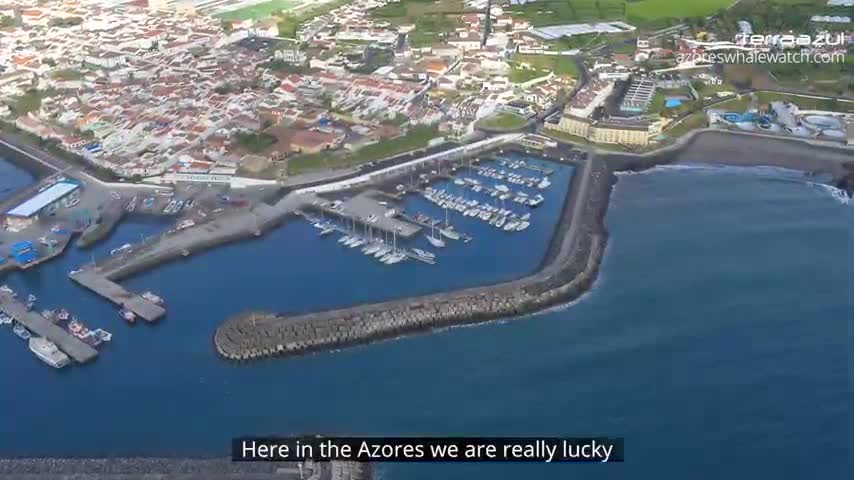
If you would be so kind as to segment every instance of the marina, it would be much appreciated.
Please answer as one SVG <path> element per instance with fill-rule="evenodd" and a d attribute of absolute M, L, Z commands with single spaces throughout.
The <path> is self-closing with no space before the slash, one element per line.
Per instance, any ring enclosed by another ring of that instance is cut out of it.
<path fill-rule="evenodd" d="M 475 237 L 464 230 L 469 227 L 454 225 L 476 221 L 503 232 L 516 233 L 526 231 L 533 223 L 532 212 L 512 208 L 515 204 L 527 210 L 539 208 L 545 201 L 544 193 L 552 184 L 548 176 L 554 174 L 558 169 L 541 166 L 539 161 L 521 159 L 518 154 L 510 153 L 493 159 L 476 159 L 444 166 L 418 176 L 418 184 L 412 174 L 408 185 L 397 185 L 396 194 L 373 190 L 362 191 L 351 197 L 328 199 L 318 196 L 305 208 L 318 214 L 300 210 L 299 214 L 317 229 L 319 238 L 340 232 L 337 242 L 345 248 L 359 249 L 364 255 L 375 258 L 384 264 L 393 265 L 410 258 L 428 264 L 435 264 L 453 243 L 469 244 Z M 481 174 L 505 182 L 513 187 L 500 183 L 488 184 L 471 176 Z M 439 209 L 438 214 L 428 211 L 415 199 L 422 199 Z M 545 175 L 537 177 L 513 173 L 517 169 L 525 169 Z M 421 238 L 427 243 L 424 247 L 417 245 Z"/>

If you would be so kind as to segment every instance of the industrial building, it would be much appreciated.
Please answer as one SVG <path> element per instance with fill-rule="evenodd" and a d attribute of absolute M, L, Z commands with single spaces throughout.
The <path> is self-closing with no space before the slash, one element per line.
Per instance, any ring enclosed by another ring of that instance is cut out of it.
<path fill-rule="evenodd" d="M 5 226 L 8 231 L 21 231 L 33 224 L 42 215 L 53 213 L 61 206 L 72 206 L 79 202 L 80 184 L 73 181 L 66 180 L 57 182 L 42 189 L 35 195 L 7 212 L 5 216 Z"/>

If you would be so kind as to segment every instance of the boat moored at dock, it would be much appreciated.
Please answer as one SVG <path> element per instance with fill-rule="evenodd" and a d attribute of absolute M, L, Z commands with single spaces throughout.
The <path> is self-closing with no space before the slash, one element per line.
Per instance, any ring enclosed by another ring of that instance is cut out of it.
<path fill-rule="evenodd" d="M 67 366 L 70 362 L 70 358 L 56 346 L 57 345 L 42 337 L 32 337 L 28 339 L 29 349 L 41 360 L 48 365 L 58 369 Z"/>

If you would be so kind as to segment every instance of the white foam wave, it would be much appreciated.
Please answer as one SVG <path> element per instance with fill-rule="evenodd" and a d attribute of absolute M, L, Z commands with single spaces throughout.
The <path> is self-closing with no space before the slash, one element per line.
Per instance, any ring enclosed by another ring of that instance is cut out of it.
<path fill-rule="evenodd" d="M 646 170 L 640 171 L 628 171 L 616 172 L 616 175 L 621 176 L 641 175 L 646 174 L 662 172 L 696 172 L 729 173 L 746 174 L 763 176 L 786 177 L 802 177 L 803 173 L 797 170 L 771 166 L 745 166 L 718 164 L 699 163 L 689 163 L 685 164 L 670 164 L 658 165 Z"/>
<path fill-rule="evenodd" d="M 812 188 L 817 188 L 821 191 L 829 195 L 840 204 L 849 206 L 854 205 L 851 200 L 846 191 L 835 186 L 822 183 L 810 182 L 806 184 Z"/>

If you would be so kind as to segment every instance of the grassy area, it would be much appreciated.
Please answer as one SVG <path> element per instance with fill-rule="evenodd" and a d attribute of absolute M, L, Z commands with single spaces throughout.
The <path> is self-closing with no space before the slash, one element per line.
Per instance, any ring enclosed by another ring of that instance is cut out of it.
<path fill-rule="evenodd" d="M 697 129 L 707 127 L 707 122 L 705 112 L 701 111 L 692 114 L 685 118 L 677 125 L 664 131 L 664 135 L 673 138 L 677 138 Z"/>
<path fill-rule="evenodd" d="M 253 5 L 222 13 L 216 15 L 216 17 L 225 20 L 236 20 L 259 19 L 267 18 L 293 8 L 303 2 L 296 0 L 271 0 L 266 2 Z"/>
<path fill-rule="evenodd" d="M 285 13 L 279 17 L 278 27 L 280 36 L 294 38 L 300 25 L 314 18 L 325 14 L 341 6 L 350 2 L 350 0 L 334 0 L 329 2 L 309 7 L 303 8 L 293 13 Z"/>
<path fill-rule="evenodd" d="M 740 98 L 738 97 L 730 99 L 714 105 L 710 108 L 731 111 L 742 113 L 748 110 L 752 102 L 751 96 L 747 95 L 742 95 Z"/>
<path fill-rule="evenodd" d="M 395 25 L 405 25 L 414 24 L 416 28 L 408 36 L 410 44 L 414 47 L 428 46 L 435 42 L 438 36 L 452 32 L 456 27 L 460 26 L 459 17 L 465 8 L 464 2 L 460 0 L 402 0 L 394 3 L 389 3 L 372 11 L 372 17 L 378 20 L 385 21 Z"/>
<path fill-rule="evenodd" d="M 620 20 L 624 18 L 626 7 L 626 0 L 542 0 L 521 5 L 513 5 L 507 10 L 514 15 L 529 19 L 534 26 L 543 26 L 592 21 L 611 20 Z"/>
<path fill-rule="evenodd" d="M 30 89 L 23 94 L 15 97 L 13 102 L 9 106 L 14 112 L 18 116 L 39 110 L 41 107 L 42 100 L 54 93 L 44 90 L 34 89 Z"/>
<path fill-rule="evenodd" d="M 332 152 L 323 152 L 316 154 L 300 155 L 288 160 L 288 173 L 292 175 L 320 169 L 342 168 L 391 157 L 401 153 L 421 148 L 427 145 L 430 140 L 439 136 L 438 128 L 434 126 L 426 126 L 421 125 L 411 128 L 405 135 L 366 146 L 346 155 L 337 155 Z"/>
<path fill-rule="evenodd" d="M 686 18 L 707 17 L 732 4 L 734 0 L 553 0 L 542 0 L 521 5 L 510 6 L 509 12 L 530 19 L 534 26 L 543 26 L 609 20 L 623 20 L 635 24 L 645 26 L 677 23 L 681 19 Z"/>
<path fill-rule="evenodd" d="M 848 102 L 842 102 L 837 100 L 831 99 L 812 98 L 773 92 L 758 92 L 758 104 L 767 104 L 773 101 L 781 101 L 790 102 L 796 105 L 803 110 L 825 110 L 830 111 L 854 113 L 854 103 Z"/>
<path fill-rule="evenodd" d="M 638 0 L 626 3 L 626 18 L 642 22 L 657 21 L 664 18 L 682 18 L 705 17 L 713 14 L 720 10 L 729 7 L 734 0 L 684 0 L 680 1 L 670 0 Z"/>
<path fill-rule="evenodd" d="M 239 132 L 234 136 L 240 146 L 253 153 L 261 153 L 277 142 L 276 137 L 266 133 L 257 133 Z"/>
<path fill-rule="evenodd" d="M 484 128 L 504 130 L 515 130 L 523 127 L 527 124 L 527 120 L 520 116 L 510 113 L 502 112 L 500 113 L 494 114 L 482 119 L 478 122 L 478 126 Z"/>
<path fill-rule="evenodd" d="M 571 57 L 548 55 L 518 54 L 514 54 L 511 60 L 511 64 L 513 68 L 510 78 L 513 83 L 523 83 L 534 78 L 538 78 L 547 75 L 550 71 L 558 75 L 570 75 L 575 78 L 579 77 L 578 67 Z"/>
<path fill-rule="evenodd" d="M 81 79 L 83 77 L 83 73 L 78 70 L 74 69 L 62 69 L 50 73 L 52 77 L 58 80 L 64 80 L 68 81 Z"/>

